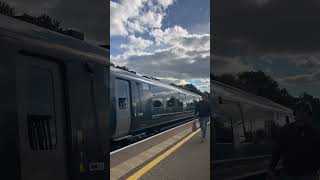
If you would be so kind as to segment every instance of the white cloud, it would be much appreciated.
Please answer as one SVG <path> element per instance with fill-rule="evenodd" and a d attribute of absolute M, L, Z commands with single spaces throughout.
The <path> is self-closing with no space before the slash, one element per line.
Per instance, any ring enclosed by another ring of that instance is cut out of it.
<path fill-rule="evenodd" d="M 136 37 L 133 35 L 129 35 L 128 38 L 128 42 L 129 43 L 120 45 L 121 48 L 132 49 L 144 49 L 148 47 L 154 43 L 150 40 L 146 40 L 140 37 Z"/>
<path fill-rule="evenodd" d="M 198 34 L 190 33 L 185 29 L 177 25 L 166 29 L 162 29 L 162 21 L 166 14 L 164 10 L 174 3 L 174 0 L 158 0 L 140 1 L 136 7 L 137 12 L 126 12 L 124 7 L 131 1 L 123 0 L 118 3 L 115 3 L 113 11 L 120 9 L 119 17 L 114 22 L 116 29 L 111 32 L 111 36 L 119 35 L 120 36 L 127 36 L 128 42 L 119 46 L 127 51 L 123 53 L 115 56 L 111 55 L 111 60 L 115 65 L 124 66 L 140 74 L 155 77 L 169 83 L 182 84 L 186 84 L 191 82 L 191 80 L 198 80 L 195 85 L 200 89 L 208 91 L 209 87 L 210 63 L 210 34 Z M 139 37 L 140 33 L 144 33 L 150 36 L 146 39 Z M 116 16 L 117 13 L 111 13 L 111 19 Z M 122 17 L 120 13 L 127 13 Z M 111 29 L 113 28 L 111 24 Z"/>
<path fill-rule="evenodd" d="M 158 0 L 158 1 L 164 8 L 165 9 L 170 5 L 172 5 L 174 1 L 175 0 Z"/>
<path fill-rule="evenodd" d="M 129 19 L 138 17 L 141 9 L 147 0 L 122 0 L 118 3 L 113 1 L 110 1 L 110 35 L 113 36 L 123 36 L 128 35 L 128 25 Z M 139 25 L 135 24 L 134 29 L 142 29 L 137 27 Z M 132 23 L 130 27 L 132 28 Z"/>
<path fill-rule="evenodd" d="M 175 27 L 165 29 L 164 31 L 160 29 L 156 29 L 151 32 L 151 35 L 154 36 L 157 44 L 165 44 L 189 50 L 206 50 L 210 49 L 210 35 L 208 34 L 191 34 L 185 29 L 180 26 L 173 26 Z"/>
<path fill-rule="evenodd" d="M 139 23 L 140 21 L 141 25 L 146 26 L 150 28 L 161 28 L 162 24 L 162 21 L 164 14 L 160 13 L 156 13 L 151 11 L 149 11 L 147 12 L 140 17 L 139 18 Z"/>
<path fill-rule="evenodd" d="M 145 75 L 150 76 L 156 77 L 160 79 L 164 79 L 171 82 L 176 83 L 189 82 L 193 79 L 201 79 L 199 86 L 209 84 L 209 81 L 203 80 L 209 78 L 210 68 L 209 63 L 210 59 L 209 56 L 209 52 L 195 51 L 196 52 L 187 51 L 178 47 L 170 47 L 172 48 L 157 50 L 151 53 L 149 53 L 138 51 L 129 51 L 123 54 L 116 57 L 111 57 L 111 61 L 117 65 L 123 65 L 135 71 Z"/>
<path fill-rule="evenodd" d="M 210 69 L 211 73 L 215 74 L 216 75 L 220 75 L 226 73 L 237 73 L 247 71 L 255 71 L 254 67 L 251 65 L 246 64 L 241 61 L 240 58 L 241 57 L 226 57 L 216 56 L 212 56 L 210 65 L 211 67 Z"/>
<path fill-rule="evenodd" d="M 134 34 L 136 32 L 142 33 L 150 30 L 154 28 L 162 28 L 162 21 L 165 15 L 164 10 L 169 6 L 173 4 L 173 0 L 158 0 L 158 4 L 153 3 L 153 1 L 149 0 L 122 0 L 118 2 L 110 1 L 110 36 L 126 36 L 130 34 Z"/>
<path fill-rule="evenodd" d="M 320 71 L 315 72 L 310 74 L 303 74 L 292 76 L 290 76 L 282 78 L 278 78 L 279 82 L 285 84 L 285 85 L 294 86 L 303 84 L 318 83 L 320 80 Z"/>

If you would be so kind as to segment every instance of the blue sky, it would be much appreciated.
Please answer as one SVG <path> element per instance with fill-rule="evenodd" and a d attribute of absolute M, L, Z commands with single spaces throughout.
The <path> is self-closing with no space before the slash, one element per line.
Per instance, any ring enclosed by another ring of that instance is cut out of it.
<path fill-rule="evenodd" d="M 117 65 L 123 65 L 141 74 L 156 77 L 167 83 L 172 83 L 181 84 L 192 83 L 203 91 L 209 91 L 210 55 L 210 30 L 209 26 L 210 12 L 210 0 L 118 0 L 110 2 L 110 27 L 111 61 Z"/>

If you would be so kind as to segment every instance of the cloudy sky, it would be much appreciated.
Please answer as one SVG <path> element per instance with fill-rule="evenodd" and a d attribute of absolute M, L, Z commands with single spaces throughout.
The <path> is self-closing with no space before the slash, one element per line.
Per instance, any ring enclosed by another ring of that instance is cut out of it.
<path fill-rule="evenodd" d="M 281 87 L 287 88 L 292 95 L 298 95 L 305 91 L 315 96 L 320 96 L 320 10 L 320 1 L 316 0 L 310 0 L 306 2 L 295 0 L 224 0 L 222 1 L 214 1 L 211 5 L 214 17 L 213 24 L 213 40 L 212 45 L 214 50 L 214 54 L 211 58 L 211 72 L 215 74 L 229 73 L 253 70 L 262 70 L 278 81 Z"/>
<path fill-rule="evenodd" d="M 198 87 L 201 91 L 209 91 L 210 55 L 210 27 L 209 23 L 210 15 L 210 0 L 112 0 L 110 3 L 110 32 L 111 54 L 111 60 L 115 65 L 124 66 L 139 73 L 139 74 L 156 77 L 165 82 L 170 83 L 182 84 L 191 83 Z"/>
<path fill-rule="evenodd" d="M 109 13 L 109 4 L 107 0 L 0 0 L 7 3 L 11 6 L 14 7 L 18 15 L 25 13 L 38 16 L 45 13 L 52 17 L 61 21 L 61 26 L 64 28 L 70 28 L 82 32 L 85 36 L 85 40 L 91 43 L 96 45 L 107 44 L 109 43 L 109 25 L 108 21 Z"/>

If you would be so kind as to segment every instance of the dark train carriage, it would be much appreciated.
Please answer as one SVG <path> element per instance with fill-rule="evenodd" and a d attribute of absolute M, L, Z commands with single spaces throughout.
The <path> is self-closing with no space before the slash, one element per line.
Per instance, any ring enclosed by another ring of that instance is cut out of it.
<path fill-rule="evenodd" d="M 109 93 L 108 84 L 103 83 L 109 79 L 108 52 L 104 49 L 90 45 L 82 41 L 53 32 L 15 19 L 0 15 L 0 52 L 1 56 L 0 67 L 1 100 L 0 105 L 0 154 L 2 162 L 0 166 L 1 179 L 41 180 L 88 179 L 109 179 L 109 167 L 106 156 L 109 155 L 108 140 Z"/>
<path fill-rule="evenodd" d="M 269 100 L 262 98 L 221 83 L 215 81 L 211 81 L 212 105 L 214 117 L 214 146 L 213 157 L 215 162 L 219 162 L 219 160 L 246 158 L 270 155 L 271 154 L 272 144 L 277 131 L 280 127 L 286 124 L 286 118 L 288 117 L 291 122 L 294 121 L 293 112 L 292 110 Z"/>
<path fill-rule="evenodd" d="M 120 140 L 142 132 L 157 129 L 160 125 L 164 125 L 168 123 L 191 117 L 194 113 L 195 103 L 201 99 L 201 96 L 195 94 L 146 77 L 141 77 L 135 74 L 119 69 L 111 67 L 111 75 L 110 79 L 111 91 L 112 117 L 112 133 L 111 138 L 114 140 Z"/>
<path fill-rule="evenodd" d="M 294 119 L 292 110 L 266 99 L 254 95 L 224 84 L 211 80 L 211 106 L 213 114 L 213 134 L 211 152 L 211 166 L 214 178 L 219 179 L 242 179 L 264 172 L 269 166 L 274 139 L 280 127 L 285 126 L 287 117 L 291 123 Z"/>

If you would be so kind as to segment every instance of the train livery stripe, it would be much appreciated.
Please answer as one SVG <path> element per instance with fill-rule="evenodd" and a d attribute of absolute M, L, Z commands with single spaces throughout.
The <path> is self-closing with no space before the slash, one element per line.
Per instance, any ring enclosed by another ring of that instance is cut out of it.
<path fill-rule="evenodd" d="M 158 157 L 152 161 L 135 173 L 128 178 L 126 179 L 129 180 L 135 180 L 141 177 L 150 170 L 164 159 L 171 154 L 185 143 L 190 139 L 197 133 L 201 130 L 199 129 L 197 130 L 186 137 L 178 143 L 162 154 Z"/>

